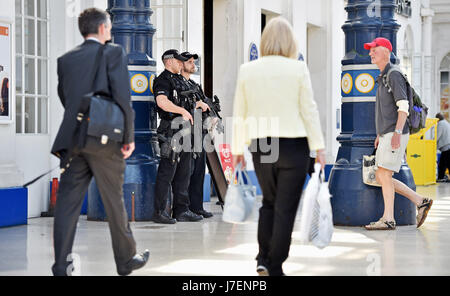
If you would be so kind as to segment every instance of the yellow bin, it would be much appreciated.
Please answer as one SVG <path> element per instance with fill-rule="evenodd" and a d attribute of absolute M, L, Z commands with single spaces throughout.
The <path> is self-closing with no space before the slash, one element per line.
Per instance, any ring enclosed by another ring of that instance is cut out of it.
<path fill-rule="evenodd" d="M 438 118 L 430 118 L 426 120 L 426 127 L 415 134 L 410 136 L 406 152 L 408 165 L 412 172 L 414 179 L 416 185 L 428 185 L 436 183 L 437 143 L 436 141 L 437 137 L 437 126 Z"/>

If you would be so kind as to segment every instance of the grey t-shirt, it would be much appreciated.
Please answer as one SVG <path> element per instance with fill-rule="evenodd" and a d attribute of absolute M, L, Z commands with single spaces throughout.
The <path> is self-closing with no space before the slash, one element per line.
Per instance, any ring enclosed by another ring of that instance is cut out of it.
<path fill-rule="evenodd" d="M 376 111 L 375 115 L 377 135 L 383 135 L 390 132 L 394 133 L 398 117 L 398 107 L 395 103 L 400 100 L 408 100 L 407 93 L 407 85 L 405 79 L 401 73 L 397 71 L 391 72 L 389 79 L 390 79 L 389 84 L 392 88 L 392 92 L 388 92 L 388 88 L 383 83 L 383 76 L 393 66 L 389 63 L 385 68 L 377 79 L 378 87 L 376 95 Z M 409 133 L 409 127 L 406 121 L 403 130 L 403 134 Z"/>

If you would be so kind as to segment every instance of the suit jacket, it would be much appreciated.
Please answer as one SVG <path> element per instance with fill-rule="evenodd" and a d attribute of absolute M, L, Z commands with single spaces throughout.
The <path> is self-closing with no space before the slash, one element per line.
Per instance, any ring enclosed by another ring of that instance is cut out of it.
<path fill-rule="evenodd" d="M 54 143 L 51 152 L 59 157 L 71 150 L 75 144 L 75 132 L 78 123 L 76 119 L 80 105 L 81 99 L 84 95 L 94 91 L 101 91 L 110 94 L 115 102 L 119 105 L 124 114 L 125 121 L 124 144 L 134 142 L 134 111 L 131 105 L 130 86 L 127 64 L 128 60 L 125 51 L 120 45 L 112 44 L 105 45 L 103 57 L 99 70 L 96 90 L 93 89 L 93 83 L 95 59 L 101 44 L 93 40 L 86 40 L 85 42 L 58 58 L 57 64 L 58 82 L 58 92 L 61 102 L 65 109 L 63 119 Z"/>

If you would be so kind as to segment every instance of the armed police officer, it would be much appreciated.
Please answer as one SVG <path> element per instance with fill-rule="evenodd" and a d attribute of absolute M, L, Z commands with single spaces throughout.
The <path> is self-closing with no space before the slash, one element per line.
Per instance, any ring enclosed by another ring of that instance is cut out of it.
<path fill-rule="evenodd" d="M 192 110 L 200 106 L 188 97 L 181 94 L 188 90 L 188 86 L 183 82 L 182 78 L 179 74 L 183 66 L 183 62 L 187 61 L 188 59 L 180 55 L 178 51 L 174 49 L 170 49 L 165 52 L 162 57 L 165 69 L 155 80 L 153 90 L 156 97 L 157 110 L 161 120 L 157 130 L 160 147 L 160 154 L 161 158 L 156 179 L 155 192 L 155 213 L 152 220 L 157 223 L 169 224 L 173 224 L 179 221 L 198 221 L 203 219 L 203 217 L 194 213 L 189 210 L 189 197 L 188 190 L 190 179 L 192 154 L 191 149 L 191 138 L 190 126 L 194 124 L 192 114 Z M 170 191 L 172 187 L 173 199 L 172 217 L 165 211 Z M 180 137 L 186 130 L 186 124 L 188 131 L 188 135 Z M 184 149 L 187 143 L 188 149 Z M 180 122 L 183 123 L 180 129 Z"/>
<path fill-rule="evenodd" d="M 195 154 L 193 154 L 192 164 L 189 189 L 190 207 L 191 211 L 206 218 L 211 218 L 213 214 L 203 209 L 203 186 L 205 174 L 206 162 L 206 154 L 203 143 L 205 137 L 208 131 L 203 123 L 203 120 L 212 109 L 203 100 L 205 96 L 200 86 L 195 81 L 190 78 L 192 74 L 196 72 L 195 60 L 198 60 L 198 55 L 187 52 L 184 52 L 180 54 L 189 60 L 183 62 L 183 66 L 181 71 L 181 75 L 201 107 L 204 116 L 199 117 L 195 117 L 195 125 L 200 125 L 200 132 L 193 135 L 198 138 L 194 138 L 194 150 Z M 201 117 L 202 122 L 198 122 Z M 200 143 L 200 145 L 195 145 L 195 143 Z"/>

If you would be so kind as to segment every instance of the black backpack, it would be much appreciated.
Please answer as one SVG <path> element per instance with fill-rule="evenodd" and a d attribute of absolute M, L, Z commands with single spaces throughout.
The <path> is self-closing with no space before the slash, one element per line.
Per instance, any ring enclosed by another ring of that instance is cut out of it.
<path fill-rule="evenodd" d="M 395 71 L 400 72 L 404 78 L 406 82 L 407 88 L 407 93 L 409 104 L 409 114 L 407 120 L 409 127 L 410 134 L 414 134 L 418 132 L 426 126 L 426 120 L 428 113 L 428 107 L 421 101 L 420 97 L 414 89 L 410 84 L 407 78 L 406 74 L 404 74 L 398 66 L 392 65 L 386 74 L 382 77 L 384 86 L 388 89 L 388 92 L 392 93 L 392 89 L 389 84 L 390 74 Z"/>

